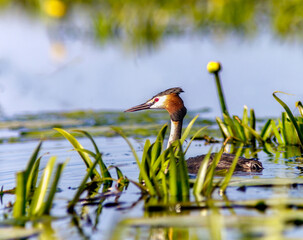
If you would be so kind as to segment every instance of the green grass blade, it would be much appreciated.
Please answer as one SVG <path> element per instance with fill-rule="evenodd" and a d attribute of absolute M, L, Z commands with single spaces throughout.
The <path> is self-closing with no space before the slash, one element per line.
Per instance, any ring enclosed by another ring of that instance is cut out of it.
<path fill-rule="evenodd" d="M 249 125 L 248 109 L 246 105 L 245 105 L 243 110 L 242 123 L 245 125 Z M 247 141 L 251 141 L 251 137 L 252 135 L 248 129 L 247 128 L 243 128 L 244 134 Z"/>
<path fill-rule="evenodd" d="M 96 156 L 93 158 L 97 159 L 98 157 L 99 161 L 100 169 L 101 173 L 101 177 L 104 178 L 111 178 L 111 176 L 105 164 L 102 159 L 102 155 L 99 150 L 96 143 L 93 138 L 87 131 L 79 130 L 73 130 L 74 132 L 78 132 L 84 134 L 85 136 L 89 138 L 93 145 L 96 153 Z M 112 181 L 107 181 L 107 179 L 105 184 L 111 184 Z"/>
<path fill-rule="evenodd" d="M 190 188 L 189 185 L 189 178 L 186 161 L 185 162 L 184 154 L 182 150 L 182 146 L 179 140 L 178 142 L 180 150 L 178 153 L 178 157 L 179 161 L 177 165 L 178 171 L 178 173 L 180 177 L 180 185 L 181 190 L 182 198 L 183 201 L 188 200 Z"/>
<path fill-rule="evenodd" d="M 51 187 L 43 209 L 42 214 L 49 214 L 51 209 L 54 197 L 57 190 L 58 183 L 62 173 L 63 169 L 67 163 L 67 161 L 64 163 L 62 163 L 58 164 Z"/>
<path fill-rule="evenodd" d="M 239 138 L 239 135 L 238 137 L 237 131 L 232 118 L 230 116 L 223 113 L 223 117 L 224 121 L 227 126 L 228 131 L 231 136 L 231 137 L 235 138 Z"/>
<path fill-rule="evenodd" d="M 75 129 L 77 130 L 71 130 L 74 132 L 78 132 L 83 134 L 88 138 L 89 138 L 93 145 L 95 150 L 96 154 L 100 153 L 99 148 L 98 148 L 96 143 L 95 142 L 93 138 L 87 131 L 81 130 Z"/>
<path fill-rule="evenodd" d="M 138 189 L 140 189 L 143 194 L 148 193 L 150 193 L 149 189 L 145 186 L 137 182 L 130 179 L 128 179 L 130 183 L 134 184 Z"/>
<path fill-rule="evenodd" d="M 244 127 L 248 129 L 251 133 L 257 140 L 260 144 L 264 144 L 264 140 L 262 138 L 258 133 L 258 132 L 249 126 L 243 124 L 239 118 L 236 118 L 237 121 Z"/>
<path fill-rule="evenodd" d="M 283 145 L 283 141 L 281 136 L 276 125 L 274 120 L 271 120 L 271 124 L 272 130 L 277 141 L 279 145 Z"/>
<path fill-rule="evenodd" d="M 177 197 L 179 192 L 178 188 L 179 186 L 178 182 L 179 182 L 177 167 L 177 161 L 174 155 L 173 149 L 170 147 L 169 149 L 170 153 L 170 157 L 169 174 L 169 188 L 170 196 Z"/>
<path fill-rule="evenodd" d="M 185 140 L 188 136 L 190 132 L 190 129 L 191 131 L 193 125 L 199 116 L 200 115 L 196 115 L 190 122 L 184 131 L 180 140 L 182 146 Z"/>
<path fill-rule="evenodd" d="M 42 142 L 41 140 L 31 156 L 26 168 L 25 173 L 26 191 L 26 198 L 28 198 L 31 192 L 32 191 L 33 191 L 36 186 L 37 179 L 39 170 L 40 161 L 41 157 L 39 158 L 38 159 L 38 155 L 42 146 Z"/>
<path fill-rule="evenodd" d="M 264 126 L 263 127 L 261 131 L 260 135 L 263 140 L 264 141 L 265 141 L 270 137 L 272 130 L 271 119 L 268 119 Z"/>
<path fill-rule="evenodd" d="M 250 120 L 249 118 L 250 125 L 249 125 L 251 129 L 256 130 L 256 121 L 254 109 L 250 109 Z M 252 133 L 251 136 L 250 141 L 253 145 L 257 144 L 255 142 L 256 138 Z"/>
<path fill-rule="evenodd" d="M 207 170 L 210 157 L 210 155 L 212 151 L 212 146 L 210 149 L 204 158 L 204 159 L 201 164 L 199 169 L 198 172 L 196 179 L 194 183 L 193 190 L 194 195 L 197 196 L 202 192 L 204 186 Z"/>
<path fill-rule="evenodd" d="M 59 128 L 53 128 L 65 137 L 72 145 L 75 149 L 84 149 L 82 145 L 78 142 L 76 138 L 71 135 L 71 134 L 64 130 Z M 93 164 L 88 154 L 83 152 L 77 151 L 82 159 L 86 165 L 87 169 L 90 169 Z M 91 175 L 91 179 L 94 180 L 100 180 L 101 178 L 101 177 L 97 170 L 94 167 L 94 170 Z"/>
<path fill-rule="evenodd" d="M 110 179 L 112 178 L 108 168 L 106 166 L 102 159 L 102 155 L 103 154 L 99 153 L 96 154 L 89 150 L 85 149 L 81 148 L 83 149 L 74 149 L 79 152 L 85 153 L 91 156 L 96 160 L 97 160 L 100 166 L 101 174 L 101 178 L 96 181 L 100 181 L 104 179 Z M 110 184 L 113 182 L 110 180 L 105 180 L 105 184 Z M 95 178 L 94 180 L 96 180 Z M 92 176 L 91 177 L 92 179 Z"/>
<path fill-rule="evenodd" d="M 198 130 L 193 136 L 189 142 L 184 152 L 185 155 L 186 153 L 194 139 L 205 129 L 208 127 L 206 126 L 207 127 L 203 127 Z"/>
<path fill-rule="evenodd" d="M 150 165 L 150 161 L 148 162 L 147 158 L 149 158 L 149 160 L 150 160 L 150 156 L 148 156 L 149 153 L 148 152 L 151 146 L 150 140 L 148 139 L 147 139 L 144 146 L 143 151 L 141 165 L 142 168 L 145 168 L 145 170 L 148 174 L 150 172 L 150 168 L 149 170 Z M 143 178 L 142 180 L 141 171 L 139 174 L 139 182 L 142 182 Z"/>
<path fill-rule="evenodd" d="M 131 143 L 120 128 L 116 127 L 112 127 L 112 129 L 120 135 L 126 141 L 130 148 L 136 161 L 138 168 L 139 166 L 140 173 L 142 177 L 143 181 L 144 180 L 148 190 L 149 190 L 149 194 L 153 196 L 157 195 L 156 189 L 154 187 L 148 176 L 146 171 L 144 167 L 142 167 L 138 156 L 134 148 Z"/>
<path fill-rule="evenodd" d="M 297 103 L 295 104 L 297 108 L 298 108 L 302 118 L 303 116 L 303 106 L 301 102 L 302 101 L 297 101 L 299 102 L 295 102 Z"/>
<path fill-rule="evenodd" d="M 291 122 L 286 112 L 283 112 L 282 115 L 282 127 L 284 134 L 283 134 L 285 138 L 285 142 L 287 142 L 287 145 L 300 145 L 298 136 L 296 132 L 296 130 L 294 126 Z"/>
<path fill-rule="evenodd" d="M 231 179 L 237 164 L 239 158 L 241 154 L 243 147 L 243 143 L 239 148 L 234 158 L 230 168 L 229 169 L 223 180 L 221 184 L 220 190 L 221 192 L 225 192 L 226 189 Z"/>
<path fill-rule="evenodd" d="M 159 132 L 157 136 L 157 138 L 154 144 L 153 145 L 151 153 L 151 166 L 153 165 L 156 160 L 160 155 L 162 151 L 164 139 L 165 139 L 165 135 L 167 128 L 167 124 L 165 124 Z"/>
<path fill-rule="evenodd" d="M 32 192 L 35 190 L 38 177 L 39 171 L 39 169 L 41 157 L 40 156 L 36 162 L 35 162 L 31 171 L 27 179 L 26 194 L 27 199 Z"/>
<path fill-rule="evenodd" d="M 165 197 L 169 195 L 167 184 L 167 181 L 165 171 L 163 168 L 161 171 L 160 169 L 160 176 L 162 184 L 161 187 L 162 185 L 163 194 Z M 165 164 L 165 160 L 166 160 L 164 152 L 163 155 L 162 153 L 160 157 L 161 159 L 161 163 L 163 167 Z"/>
<path fill-rule="evenodd" d="M 236 134 L 241 140 L 241 141 L 245 143 L 246 142 L 246 138 L 244 130 L 244 127 L 235 119 L 240 117 L 236 116 L 233 116 L 233 121 L 235 129 L 235 131 L 238 133 Z"/>
<path fill-rule="evenodd" d="M 301 132 L 296 120 L 288 106 L 279 98 L 276 95 L 276 93 L 284 93 L 282 92 L 276 91 L 273 93 L 273 97 L 280 103 L 287 113 L 289 118 L 290 118 L 290 119 L 296 130 L 296 132 L 299 138 L 301 147 L 303 147 L 303 133 Z"/>
<path fill-rule="evenodd" d="M 222 134 L 224 139 L 229 138 L 227 137 L 231 137 L 231 134 L 230 134 L 228 129 L 224 122 L 218 117 L 216 117 L 216 121 Z"/>
<path fill-rule="evenodd" d="M 224 147 L 222 147 L 220 151 L 217 153 L 216 154 L 209 168 L 209 171 L 207 172 L 206 181 L 205 179 L 204 194 L 205 196 L 210 197 L 215 188 L 214 189 L 213 183 L 215 172 L 216 167 L 218 164 L 224 151 Z"/>
<path fill-rule="evenodd" d="M 34 165 L 36 161 L 40 150 L 42 146 L 42 142 L 41 140 L 31 156 L 25 171 L 26 176 L 25 176 L 27 181 L 27 179 L 30 174 L 31 170 L 32 170 Z"/>
<path fill-rule="evenodd" d="M 44 201 L 46 194 L 48 190 L 49 184 L 54 167 L 55 161 L 56 161 L 56 157 L 51 157 L 48 162 L 46 168 L 45 168 L 41 179 L 39 183 L 39 185 L 34 194 L 31 204 L 30 211 L 30 215 L 33 216 L 37 216 L 41 214 L 43 210 L 44 205 Z"/>
<path fill-rule="evenodd" d="M 15 191 L 16 198 L 13 209 L 13 216 L 14 218 L 18 218 L 23 216 L 25 215 L 26 201 L 27 203 L 26 196 L 26 172 L 24 171 L 20 172 L 19 171 L 16 175 L 16 193 Z"/>
<path fill-rule="evenodd" d="M 118 179 L 124 178 L 124 176 L 122 172 L 119 167 L 115 167 L 117 176 L 117 180 Z"/>

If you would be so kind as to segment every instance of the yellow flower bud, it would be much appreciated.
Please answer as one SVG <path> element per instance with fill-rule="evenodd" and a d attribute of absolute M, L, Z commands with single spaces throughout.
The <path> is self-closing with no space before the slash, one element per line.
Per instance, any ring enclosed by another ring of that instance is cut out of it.
<path fill-rule="evenodd" d="M 221 69 L 221 64 L 218 62 L 212 62 L 212 61 L 207 64 L 207 69 L 209 73 L 216 73 L 220 71 Z"/>
<path fill-rule="evenodd" d="M 60 0 L 46 0 L 44 3 L 44 11 L 50 16 L 56 18 L 60 18 L 64 16 L 66 12 L 66 7 L 65 3 Z"/>

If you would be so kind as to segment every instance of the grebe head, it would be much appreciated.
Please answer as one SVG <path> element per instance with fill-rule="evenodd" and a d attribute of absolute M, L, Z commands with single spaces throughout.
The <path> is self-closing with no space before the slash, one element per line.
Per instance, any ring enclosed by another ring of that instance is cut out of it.
<path fill-rule="evenodd" d="M 179 95 L 181 92 L 185 92 L 180 88 L 178 87 L 174 88 L 171 88 L 159 93 L 144 103 L 133 107 L 129 109 L 125 110 L 125 112 L 132 112 L 149 109 L 165 109 L 169 112 L 170 116 L 173 121 L 182 121 L 187 111 L 182 100 Z"/>

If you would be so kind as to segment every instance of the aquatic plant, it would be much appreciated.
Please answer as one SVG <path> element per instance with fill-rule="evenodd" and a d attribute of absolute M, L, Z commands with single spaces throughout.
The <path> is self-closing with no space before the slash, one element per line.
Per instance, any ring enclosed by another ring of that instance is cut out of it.
<path fill-rule="evenodd" d="M 112 185 L 112 182 L 115 181 L 118 183 L 118 188 L 122 191 L 124 187 L 128 185 L 128 178 L 124 177 L 120 169 L 115 166 L 111 166 L 107 167 L 104 162 L 102 158 L 102 154 L 93 138 L 88 132 L 81 130 L 73 130 L 73 132 L 80 133 L 87 137 L 91 142 L 94 148 L 95 152 L 89 150 L 84 148 L 74 136 L 68 132 L 64 130 L 59 128 L 54 129 L 61 134 L 71 143 L 74 148 L 78 153 L 84 162 L 87 168 L 87 172 L 82 181 L 72 200 L 68 203 L 68 212 L 73 212 L 74 207 L 79 200 L 81 195 L 84 191 L 88 189 L 87 182 L 89 178 L 97 184 L 96 188 L 99 188 L 102 183 L 103 187 L 103 192 L 107 191 Z M 117 179 L 113 179 L 109 171 L 111 168 L 115 168 L 117 175 Z M 97 171 L 96 166 L 99 165 L 100 169 L 100 173 Z M 90 157 L 92 157 L 96 160 L 93 163 Z M 97 189 L 92 189 L 96 192 Z"/>
<path fill-rule="evenodd" d="M 146 140 L 143 150 L 141 161 L 131 143 L 120 128 L 114 127 L 112 128 L 125 139 L 131 149 L 140 172 L 139 182 L 131 181 L 139 187 L 141 191 L 152 196 L 156 196 L 160 199 L 166 199 L 167 202 L 183 201 L 188 201 L 190 194 L 190 184 L 185 157 L 184 157 L 194 138 L 199 135 L 204 128 L 202 128 L 195 133 L 189 142 L 185 150 L 183 150 L 182 146 L 198 116 L 196 116 L 189 124 L 182 135 L 181 139 L 174 142 L 167 149 L 163 149 L 165 133 L 167 129 L 167 125 L 164 125 L 158 134 L 155 142 L 151 144 L 150 140 Z M 215 169 L 223 152 L 223 147 L 221 150 L 216 156 L 209 168 L 208 165 L 211 149 L 200 166 L 199 172 L 193 186 L 193 193 L 197 196 L 205 196 L 210 197 L 213 192 L 218 186 L 221 187 L 222 192 L 224 192 L 231 178 L 242 149 L 242 146 L 238 151 L 231 168 L 219 184 L 213 184 L 213 180 L 215 176 Z"/>
<path fill-rule="evenodd" d="M 302 149 L 303 147 L 303 108 L 301 102 L 297 102 L 296 105 L 298 108 L 301 115 L 302 116 L 295 117 L 285 102 L 284 102 L 275 94 L 280 93 L 284 93 L 282 92 L 277 91 L 273 93 L 273 97 L 280 103 L 285 110 L 282 114 L 281 120 L 279 120 L 278 126 L 280 130 L 281 137 L 279 138 L 278 134 L 276 134 L 277 141 L 281 144 L 290 145 L 296 145 L 301 146 Z"/>
<path fill-rule="evenodd" d="M 57 190 L 58 183 L 63 169 L 66 163 L 67 162 L 58 164 L 55 172 L 55 165 L 56 157 L 51 157 L 48 162 L 40 180 L 39 184 L 37 186 L 37 181 L 39 168 L 41 157 L 37 157 L 42 146 L 42 142 L 40 142 L 31 157 L 29 161 L 25 170 L 21 171 L 16 174 L 16 191 L 15 189 L 16 200 L 13 207 L 13 215 L 14 219 L 18 219 L 24 217 L 43 216 L 41 215 L 49 214 L 51 209 L 54 196 Z M 52 182 L 51 181 L 51 176 L 54 175 Z"/>
<path fill-rule="evenodd" d="M 182 146 L 198 116 L 196 116 L 189 124 L 183 134 L 181 139 L 174 142 L 172 144 L 168 149 L 164 149 L 164 140 L 167 127 L 167 123 L 162 127 L 158 134 L 155 142 L 151 144 L 150 140 L 147 139 L 143 148 L 143 152 L 141 162 L 134 148 L 129 140 L 123 132 L 121 128 L 113 127 L 114 130 L 123 137 L 129 146 L 133 154 L 140 172 L 139 183 L 135 183 L 142 191 L 148 193 L 149 195 L 167 199 L 168 197 L 173 201 L 177 200 L 180 201 L 188 200 L 190 192 L 189 183 L 189 177 L 187 172 L 187 168 L 184 156 L 194 137 L 198 135 L 205 128 L 201 128 L 194 136 L 189 143 L 185 151 L 183 151 Z"/>
<path fill-rule="evenodd" d="M 243 143 L 248 144 L 256 145 L 256 140 L 261 144 L 268 140 L 268 134 L 270 125 L 268 124 L 272 120 L 269 120 L 264 126 L 260 134 L 256 130 L 256 124 L 255 113 L 253 109 L 250 109 L 250 117 L 248 114 L 248 107 L 244 105 L 243 116 L 241 120 L 238 116 L 230 116 L 228 111 L 223 92 L 219 75 L 221 68 L 221 64 L 218 62 L 209 62 L 207 66 L 207 70 L 214 75 L 219 99 L 222 113 L 223 117 L 223 121 L 220 117 L 216 117 L 216 121 L 223 136 L 224 140 L 238 141 Z"/>
<path fill-rule="evenodd" d="M 208 72 L 214 74 L 219 99 L 221 107 L 222 114 L 229 116 L 228 110 L 227 109 L 227 105 L 226 105 L 224 96 L 219 75 L 219 73 L 221 69 L 221 64 L 218 62 L 209 62 L 207 66 L 207 68 Z"/>

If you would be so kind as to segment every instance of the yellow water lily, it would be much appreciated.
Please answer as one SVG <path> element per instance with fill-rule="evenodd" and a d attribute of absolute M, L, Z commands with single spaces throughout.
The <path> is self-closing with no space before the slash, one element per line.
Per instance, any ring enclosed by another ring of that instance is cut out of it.
<path fill-rule="evenodd" d="M 221 69 L 221 64 L 218 62 L 214 62 L 212 61 L 207 64 L 207 69 L 209 73 L 216 73 L 220 71 Z"/>

